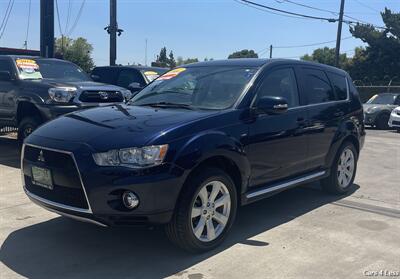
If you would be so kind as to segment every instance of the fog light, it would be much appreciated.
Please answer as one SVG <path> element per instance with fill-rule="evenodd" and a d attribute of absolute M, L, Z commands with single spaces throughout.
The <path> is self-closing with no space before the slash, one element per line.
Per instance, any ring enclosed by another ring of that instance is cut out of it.
<path fill-rule="evenodd" d="M 123 193 L 122 198 L 123 203 L 125 207 L 129 209 L 133 209 L 137 207 L 139 204 L 139 200 L 137 196 L 132 192 L 131 191 L 127 191 Z"/>

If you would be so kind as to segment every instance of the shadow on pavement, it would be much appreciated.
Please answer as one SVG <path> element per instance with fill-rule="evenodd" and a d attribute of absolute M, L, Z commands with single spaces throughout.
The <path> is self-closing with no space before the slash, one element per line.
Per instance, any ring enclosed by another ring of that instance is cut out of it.
<path fill-rule="evenodd" d="M 0 251 L 0 259 L 4 265 L 20 275 L 31 278 L 161 278 L 179 273 L 204 260 L 223 251 L 236 244 L 247 245 L 267 248 L 270 243 L 249 239 L 259 234 L 281 225 L 324 205 L 343 198 L 345 196 L 329 196 L 318 190 L 314 189 L 319 184 L 314 184 L 309 187 L 292 189 L 265 200 L 240 208 L 236 222 L 230 234 L 222 246 L 216 250 L 200 255 L 188 254 L 170 244 L 163 232 L 162 228 L 148 229 L 114 228 L 103 228 L 88 224 L 76 222 L 61 217 L 20 229 L 11 233 L 4 242 Z M 350 195 L 359 189 L 359 185 L 354 185 Z"/>
<path fill-rule="evenodd" d="M 20 168 L 20 146 L 17 140 L 15 139 L 10 138 L 6 137 L 0 137 L 0 165 L 2 165 L 15 168 Z"/>

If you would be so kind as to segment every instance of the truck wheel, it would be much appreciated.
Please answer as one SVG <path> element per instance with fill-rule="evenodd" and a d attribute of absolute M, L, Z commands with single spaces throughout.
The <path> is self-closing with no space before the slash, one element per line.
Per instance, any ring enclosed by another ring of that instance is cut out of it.
<path fill-rule="evenodd" d="M 322 188 L 327 192 L 334 194 L 343 194 L 349 191 L 354 181 L 356 175 L 358 156 L 356 149 L 351 142 L 345 142 L 338 151 L 330 170 L 330 176 L 322 180 L 321 183 Z"/>
<path fill-rule="evenodd" d="M 237 208 L 237 196 L 236 189 L 232 180 L 228 175 L 219 169 L 212 168 L 208 168 L 199 172 L 185 183 L 184 188 L 177 203 L 174 215 L 170 223 L 166 225 L 166 232 L 169 239 L 175 244 L 181 248 L 190 252 L 204 252 L 215 248 L 222 242 L 228 233 L 234 221 Z"/>
<path fill-rule="evenodd" d="M 24 139 L 30 135 L 37 127 L 41 125 L 41 121 L 39 117 L 26 117 L 21 120 L 21 121 L 18 128 L 18 139 L 20 143 L 23 143 Z"/>
<path fill-rule="evenodd" d="M 385 130 L 389 128 L 388 122 L 390 117 L 390 115 L 388 114 L 382 114 L 381 116 L 380 114 L 376 120 L 376 127 L 381 130 Z"/>

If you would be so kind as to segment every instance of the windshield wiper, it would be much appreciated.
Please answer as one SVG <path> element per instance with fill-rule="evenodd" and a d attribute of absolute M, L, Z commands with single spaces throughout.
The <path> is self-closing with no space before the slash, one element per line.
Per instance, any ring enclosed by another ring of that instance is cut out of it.
<path fill-rule="evenodd" d="M 155 107 L 159 107 L 163 108 L 164 107 L 181 108 L 192 110 L 193 108 L 188 104 L 179 103 L 161 102 L 156 102 L 154 103 L 148 103 L 138 105 L 140 106 L 146 106 Z"/>

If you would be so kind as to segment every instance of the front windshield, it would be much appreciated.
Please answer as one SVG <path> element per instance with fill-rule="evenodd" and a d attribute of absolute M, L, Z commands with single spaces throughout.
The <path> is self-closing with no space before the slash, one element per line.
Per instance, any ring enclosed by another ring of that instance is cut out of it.
<path fill-rule="evenodd" d="M 90 81 L 90 79 L 83 70 L 74 64 L 67 62 L 55 60 L 35 59 L 17 59 L 15 60 L 19 73 L 19 77 L 24 80 L 31 79 L 31 80 L 44 79 L 50 79 L 60 81 Z"/>
<path fill-rule="evenodd" d="M 392 105 L 393 105 L 395 101 L 396 97 L 396 95 L 392 94 L 379 94 L 381 95 L 376 95 L 371 98 L 367 103 L 370 104 L 382 104 L 387 105 L 385 104 Z"/>
<path fill-rule="evenodd" d="M 192 108 L 221 110 L 232 107 L 259 68 L 254 68 L 213 66 L 200 67 L 178 68 L 168 72 L 160 77 L 136 95 L 129 104 L 136 105 L 155 105 L 159 104 L 170 105 L 180 105 Z"/>

